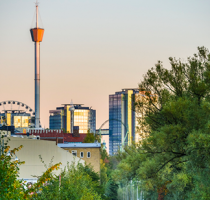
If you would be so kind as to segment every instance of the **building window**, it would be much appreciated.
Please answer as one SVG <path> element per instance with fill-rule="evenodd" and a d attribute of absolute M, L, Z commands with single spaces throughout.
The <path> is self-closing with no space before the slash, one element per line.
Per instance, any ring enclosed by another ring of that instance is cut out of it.
<path fill-rule="evenodd" d="M 80 152 L 80 158 L 83 158 L 84 157 L 84 153 L 82 152 Z"/>
<path fill-rule="evenodd" d="M 87 158 L 90 158 L 91 156 L 91 152 L 87 152 Z"/>
<path fill-rule="evenodd" d="M 72 154 L 75 156 L 77 156 L 77 150 L 72 150 Z"/>

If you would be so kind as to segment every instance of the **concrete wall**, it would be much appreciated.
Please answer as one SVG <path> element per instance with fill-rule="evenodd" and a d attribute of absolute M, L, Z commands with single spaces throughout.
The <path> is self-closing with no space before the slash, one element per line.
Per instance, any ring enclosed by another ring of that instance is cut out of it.
<path fill-rule="evenodd" d="M 20 170 L 19 178 L 28 179 L 34 178 L 31 176 L 34 175 L 40 176 L 42 173 L 46 171 L 46 169 L 41 161 L 40 162 L 39 155 L 40 155 L 47 166 L 48 166 L 53 156 L 54 156 L 53 163 L 54 164 L 61 162 L 62 163 L 61 168 L 62 170 L 67 165 L 67 161 L 70 164 L 75 161 L 76 163 L 79 162 L 84 164 L 84 161 L 74 156 L 67 151 L 56 146 L 56 142 L 52 141 L 39 140 L 31 139 L 24 138 L 10 137 L 9 145 L 11 150 L 12 149 L 18 147 L 18 146 L 23 145 L 22 149 L 16 153 L 16 155 L 20 161 L 25 161 L 25 164 L 19 166 Z M 61 170 L 54 170 L 55 174 L 59 174 Z"/>
<path fill-rule="evenodd" d="M 94 171 L 100 173 L 100 148 L 89 148 L 73 147 L 67 148 L 65 147 L 64 149 L 70 152 L 71 154 L 73 149 L 74 150 L 78 151 L 77 152 L 77 158 L 80 158 L 80 152 L 83 152 L 84 156 L 84 157 L 80 159 L 84 160 L 87 164 L 91 164 L 93 167 Z M 87 153 L 90 152 L 91 152 L 91 157 L 89 158 L 87 157 Z"/>

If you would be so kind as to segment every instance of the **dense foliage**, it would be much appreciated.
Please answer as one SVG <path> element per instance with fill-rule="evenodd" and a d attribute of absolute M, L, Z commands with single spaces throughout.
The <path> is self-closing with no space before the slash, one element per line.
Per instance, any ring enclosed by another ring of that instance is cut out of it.
<path fill-rule="evenodd" d="M 101 177 L 100 175 L 101 181 L 101 185 L 104 189 L 104 195 L 103 199 L 110 200 L 114 200 L 118 199 L 117 196 L 118 187 L 119 187 L 118 183 L 115 182 L 115 180 L 113 180 L 113 178 L 112 174 L 116 168 L 118 161 L 117 161 L 115 156 L 108 156 L 107 152 L 103 146 L 102 144 L 101 151 Z"/>
<path fill-rule="evenodd" d="M 61 176 L 59 181 L 59 176 L 54 177 L 54 178 L 49 181 L 48 181 L 47 185 L 42 186 L 41 189 L 42 190 L 38 195 L 36 199 L 55 199 L 84 200 L 88 199 L 89 200 L 97 200 L 101 199 L 100 195 L 96 192 L 100 190 L 99 186 L 100 188 L 99 176 L 90 169 L 87 167 L 80 164 L 76 165 L 71 164 L 73 165 L 69 165 L 65 171 L 61 173 Z"/>
<path fill-rule="evenodd" d="M 15 152 L 20 150 L 23 147 L 21 146 L 19 147 L 14 149 L 9 152 L 9 148 L 6 141 L 4 143 L 4 139 L 5 138 L 1 137 L 0 142 L 0 190 L 0 195 L 1 199 L 5 200 L 10 199 L 21 199 L 24 197 L 24 193 L 23 189 L 24 189 L 21 184 L 22 182 L 17 180 L 18 176 L 17 170 L 18 171 L 19 170 L 18 166 L 24 163 L 14 159 L 15 157 Z"/>
<path fill-rule="evenodd" d="M 93 143 L 97 141 L 98 142 L 100 142 L 100 136 L 96 134 L 90 132 L 90 130 L 88 130 L 88 132 L 83 142 L 84 143 Z"/>
<path fill-rule="evenodd" d="M 169 58 L 171 66 L 171 70 L 163 68 L 162 63 L 159 61 L 155 68 L 148 71 L 139 87 L 142 92 L 136 107 L 136 111 L 139 112 L 139 133 L 142 139 L 139 144 L 134 144 L 133 146 L 125 148 L 125 152 L 118 154 L 121 161 L 115 174 L 115 178 L 125 182 L 134 178 L 137 179 L 148 199 L 209 199 L 210 193 L 210 183 L 209 179 L 210 173 L 210 98 L 210 55 L 207 49 L 201 47 L 193 57 L 189 57 L 186 64 L 174 58 Z"/>

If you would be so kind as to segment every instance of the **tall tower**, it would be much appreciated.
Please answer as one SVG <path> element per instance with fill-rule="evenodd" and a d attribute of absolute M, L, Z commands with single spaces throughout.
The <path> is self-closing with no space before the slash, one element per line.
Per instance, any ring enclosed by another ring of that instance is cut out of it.
<path fill-rule="evenodd" d="M 40 42 L 42 42 L 43 35 L 44 33 L 44 29 L 40 28 L 39 29 L 38 22 L 38 2 L 36 2 L 36 27 L 32 29 L 30 29 L 30 33 L 31 33 L 32 40 L 35 44 L 35 128 L 39 128 L 40 126 Z"/>

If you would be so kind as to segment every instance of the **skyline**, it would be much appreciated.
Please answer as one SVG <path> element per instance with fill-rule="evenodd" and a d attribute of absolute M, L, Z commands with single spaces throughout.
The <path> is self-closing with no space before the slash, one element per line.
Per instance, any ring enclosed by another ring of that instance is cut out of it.
<path fill-rule="evenodd" d="M 169 67 L 168 56 L 185 59 L 197 52 L 197 46 L 204 46 L 209 48 L 210 40 L 210 29 L 207 24 L 210 17 L 208 9 L 210 2 L 206 1 L 183 1 L 179 0 L 175 2 L 161 1 L 115 1 L 107 0 L 106 2 L 92 1 L 70 1 L 62 0 L 57 3 L 53 1 L 40 0 L 39 9 L 45 32 L 44 38 L 41 44 L 41 123 L 44 128 L 49 127 L 49 111 L 63 104 L 70 103 L 72 99 L 75 104 L 81 103 L 96 110 L 96 127 L 99 128 L 102 123 L 108 119 L 109 107 L 108 103 L 109 95 L 124 88 L 137 88 L 145 73 L 160 59 L 165 67 Z M 35 10 L 34 1 L 23 0 L 18 2 L 9 0 L 0 2 L 0 25 L 2 29 L 0 41 L 0 65 L 3 72 L 1 80 L 5 87 L 1 87 L 1 101 L 8 100 L 15 100 L 25 103 L 34 109 L 34 48 L 29 31 Z"/>

